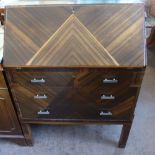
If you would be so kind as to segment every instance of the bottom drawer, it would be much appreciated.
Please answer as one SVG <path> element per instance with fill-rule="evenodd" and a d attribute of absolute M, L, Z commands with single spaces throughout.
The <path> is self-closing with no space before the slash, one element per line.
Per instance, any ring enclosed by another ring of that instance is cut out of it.
<path fill-rule="evenodd" d="M 98 99 L 99 95 L 96 93 L 94 93 L 94 97 L 91 93 L 89 94 L 88 92 L 82 91 L 82 88 L 78 89 L 74 88 L 62 87 L 54 87 L 44 93 L 48 96 L 41 95 L 43 96 L 36 96 L 31 90 L 20 86 L 16 86 L 13 90 L 14 94 L 16 97 L 16 102 L 18 105 L 21 112 L 21 115 L 23 119 L 50 119 L 104 119 L 123 120 L 127 120 L 131 118 L 132 116 L 136 101 L 136 97 L 135 96 L 137 92 L 137 88 L 128 88 L 124 91 L 121 92 L 115 100 L 103 101 L 99 103 L 98 104 Z"/>

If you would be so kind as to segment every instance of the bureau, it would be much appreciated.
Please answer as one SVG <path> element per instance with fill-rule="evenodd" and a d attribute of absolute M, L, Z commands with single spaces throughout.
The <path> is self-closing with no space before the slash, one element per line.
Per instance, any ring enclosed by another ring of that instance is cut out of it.
<path fill-rule="evenodd" d="M 135 108 L 145 69 L 146 63 L 144 36 L 144 7 L 143 3 L 133 3 L 132 1 L 126 2 L 126 1 L 112 3 L 107 1 L 93 2 L 78 2 L 72 1 L 65 4 L 58 4 L 54 2 L 48 5 L 10 6 L 6 8 L 6 14 L 4 52 L 4 66 L 6 75 L 17 110 L 20 121 L 26 134 L 26 139 L 29 145 L 32 145 L 32 139 L 31 135 L 30 124 L 90 124 L 94 123 L 111 124 L 122 124 L 123 126 L 119 143 L 119 147 L 125 147 L 133 120 Z"/>

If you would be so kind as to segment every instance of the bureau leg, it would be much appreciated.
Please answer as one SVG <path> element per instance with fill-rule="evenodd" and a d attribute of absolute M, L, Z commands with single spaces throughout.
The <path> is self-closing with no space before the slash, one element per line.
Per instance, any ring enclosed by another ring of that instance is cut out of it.
<path fill-rule="evenodd" d="M 29 124 L 24 124 L 23 122 L 22 126 L 23 132 L 25 139 L 26 142 L 28 146 L 33 146 L 32 133 L 31 128 Z"/>
<path fill-rule="evenodd" d="M 123 124 L 123 125 L 120 138 L 118 147 L 123 148 L 125 148 L 128 138 L 132 124 L 133 123 L 128 123 L 130 124 Z"/>

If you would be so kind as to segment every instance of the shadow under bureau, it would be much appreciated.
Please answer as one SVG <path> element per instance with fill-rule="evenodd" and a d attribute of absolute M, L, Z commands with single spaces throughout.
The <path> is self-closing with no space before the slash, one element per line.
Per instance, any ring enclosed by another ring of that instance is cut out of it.
<path fill-rule="evenodd" d="M 7 78 L 13 97 L 18 113 L 19 118 L 24 130 L 25 135 L 28 145 L 32 144 L 31 130 L 29 125 L 33 123 L 46 124 L 90 124 L 94 123 L 113 124 L 123 124 L 122 132 L 119 143 L 119 147 L 125 147 L 134 116 L 134 112 L 146 65 L 144 45 L 144 7 L 143 3 L 110 3 L 104 1 L 100 4 L 92 4 L 83 2 L 75 4 L 57 4 L 33 6 L 26 6 L 6 7 L 5 37 L 4 50 L 4 66 Z"/>

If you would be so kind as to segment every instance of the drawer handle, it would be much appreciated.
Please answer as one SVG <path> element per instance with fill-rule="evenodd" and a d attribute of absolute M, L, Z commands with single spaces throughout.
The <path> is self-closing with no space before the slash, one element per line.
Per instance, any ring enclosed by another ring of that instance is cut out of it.
<path fill-rule="evenodd" d="M 112 113 L 110 112 L 105 112 L 101 111 L 100 114 L 100 116 L 112 116 Z"/>
<path fill-rule="evenodd" d="M 45 95 L 40 95 L 36 94 L 38 95 L 34 96 L 34 99 L 47 99 L 48 97 L 44 94 Z"/>
<path fill-rule="evenodd" d="M 41 111 L 41 110 L 36 114 L 41 115 L 49 115 L 50 113 L 48 110 L 44 111 L 46 110 Z"/>
<path fill-rule="evenodd" d="M 37 79 L 35 78 L 31 80 L 31 83 L 45 83 L 45 79 L 41 78 L 43 79 Z"/>
<path fill-rule="evenodd" d="M 101 100 L 115 100 L 115 96 L 111 95 L 102 95 L 101 98 Z"/>
<path fill-rule="evenodd" d="M 118 80 L 114 78 L 113 79 L 109 79 L 105 78 L 103 81 L 103 83 L 109 84 L 108 83 L 110 84 L 117 83 L 118 83 Z"/>

